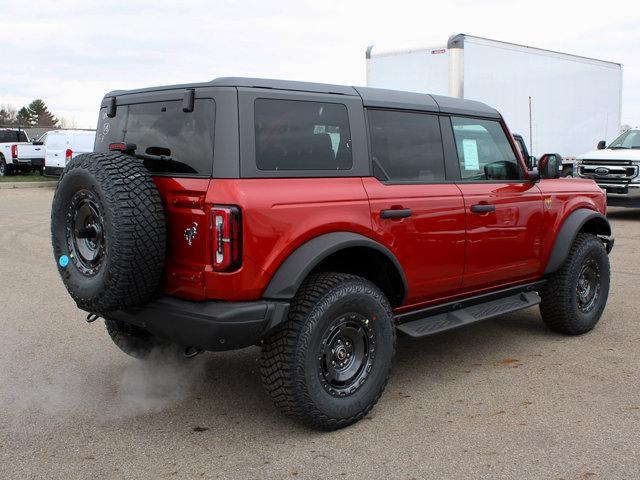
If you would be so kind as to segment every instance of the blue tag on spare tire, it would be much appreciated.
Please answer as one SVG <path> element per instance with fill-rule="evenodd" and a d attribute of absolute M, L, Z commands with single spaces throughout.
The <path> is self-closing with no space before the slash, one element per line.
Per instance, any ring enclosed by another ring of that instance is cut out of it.
<path fill-rule="evenodd" d="M 63 268 L 67 266 L 69 262 L 69 257 L 66 255 L 62 255 L 61 257 L 60 255 L 58 262 L 61 268 L 62 266 Z"/>

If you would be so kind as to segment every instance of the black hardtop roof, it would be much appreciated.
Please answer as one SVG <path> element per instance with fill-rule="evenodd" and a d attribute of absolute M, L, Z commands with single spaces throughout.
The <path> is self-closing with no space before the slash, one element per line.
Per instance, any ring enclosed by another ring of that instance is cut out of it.
<path fill-rule="evenodd" d="M 221 77 L 208 82 L 194 83 L 154 87 L 130 90 L 118 90 L 107 93 L 104 98 L 110 97 L 168 90 L 193 89 L 211 87 L 239 87 L 297 91 L 319 93 L 335 94 L 349 96 L 360 96 L 365 107 L 375 107 L 437 112 L 500 118 L 499 112 L 493 108 L 481 102 L 451 97 L 412 92 L 365 87 L 360 87 L 285 80 L 238 77 Z"/>

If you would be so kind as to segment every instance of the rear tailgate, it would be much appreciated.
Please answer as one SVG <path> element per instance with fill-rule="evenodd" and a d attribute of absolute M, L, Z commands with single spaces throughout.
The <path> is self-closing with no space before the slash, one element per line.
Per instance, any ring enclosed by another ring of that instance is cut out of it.
<path fill-rule="evenodd" d="M 23 162 L 34 160 L 44 160 L 45 156 L 45 145 L 22 144 L 18 144 L 17 150 L 18 152 L 18 161 Z"/>
<path fill-rule="evenodd" d="M 193 300 L 202 300 L 205 296 L 204 274 L 206 265 L 210 264 L 210 250 L 206 246 L 211 245 L 208 209 L 205 205 L 205 196 L 211 179 L 199 179 L 156 177 L 154 179 L 164 203 L 167 229 L 167 252 L 162 287 L 163 293 Z"/>

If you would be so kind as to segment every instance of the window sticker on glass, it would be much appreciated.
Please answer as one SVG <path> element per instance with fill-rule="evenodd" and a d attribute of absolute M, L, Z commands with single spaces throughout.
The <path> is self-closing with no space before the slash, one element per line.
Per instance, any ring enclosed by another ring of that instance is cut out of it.
<path fill-rule="evenodd" d="M 477 141 L 474 139 L 463 139 L 462 143 L 463 145 L 463 153 L 465 170 L 480 170 L 479 159 Z"/>

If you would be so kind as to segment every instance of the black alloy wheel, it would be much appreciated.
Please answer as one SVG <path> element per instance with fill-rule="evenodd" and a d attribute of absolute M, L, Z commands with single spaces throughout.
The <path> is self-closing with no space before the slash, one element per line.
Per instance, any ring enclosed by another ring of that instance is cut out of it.
<path fill-rule="evenodd" d="M 330 324 L 324 333 L 318 358 L 320 380 L 326 391 L 335 396 L 345 396 L 353 394 L 366 380 L 374 362 L 376 349 L 376 332 L 371 326 L 369 319 L 358 313 L 349 313 L 339 317 Z"/>
<path fill-rule="evenodd" d="M 84 275 L 95 275 L 101 266 L 105 253 L 104 218 L 99 201 L 93 193 L 88 190 L 84 189 L 76 192 L 69 205 L 66 220 L 67 243 L 70 254 L 70 258 Z"/>
<path fill-rule="evenodd" d="M 600 270 L 598 264 L 595 260 L 590 258 L 584 264 L 579 275 L 576 289 L 576 293 L 578 302 L 578 307 L 583 313 L 587 313 L 592 310 L 597 303 L 600 290 Z"/>

